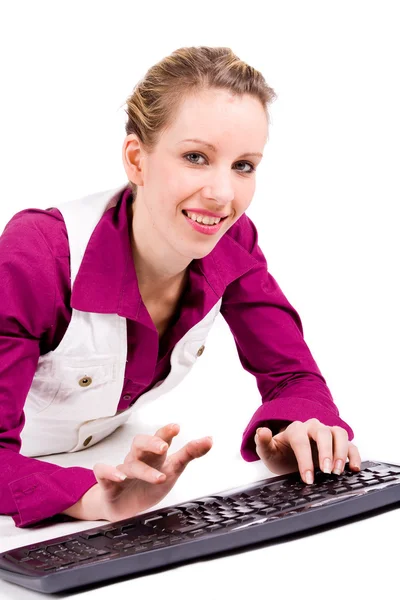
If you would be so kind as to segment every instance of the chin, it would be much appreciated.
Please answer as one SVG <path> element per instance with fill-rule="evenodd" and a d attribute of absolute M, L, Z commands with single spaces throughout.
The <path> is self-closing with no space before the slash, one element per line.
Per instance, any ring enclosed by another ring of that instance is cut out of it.
<path fill-rule="evenodd" d="M 205 257 L 209 254 L 211 253 L 215 246 L 215 243 L 212 247 L 202 252 L 197 252 L 195 255 L 192 251 L 191 257 L 192 255 L 192 260 L 201 259 Z"/>

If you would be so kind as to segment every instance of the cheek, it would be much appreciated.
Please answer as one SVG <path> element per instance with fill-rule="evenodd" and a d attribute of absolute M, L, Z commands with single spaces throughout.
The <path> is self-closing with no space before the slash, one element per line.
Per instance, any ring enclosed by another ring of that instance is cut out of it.
<path fill-rule="evenodd" d="M 192 178 L 188 177 L 184 174 L 180 174 L 173 177 L 169 177 L 165 182 L 165 190 L 168 194 L 169 202 L 173 202 L 175 204 L 182 202 L 189 198 L 199 190 L 199 186 Z"/>
<path fill-rule="evenodd" d="M 250 205 L 253 199 L 255 191 L 255 183 L 256 182 L 252 181 L 248 188 L 244 191 L 243 197 L 243 201 L 241 202 L 242 208 L 243 211 L 248 210 L 247 209 Z"/>
<path fill-rule="evenodd" d="M 189 182 L 184 173 L 181 172 L 169 164 L 162 164 L 157 171 L 157 186 L 162 192 L 164 196 L 167 195 L 170 201 L 174 198 L 178 198 L 182 195 L 182 191 L 189 187 Z"/>

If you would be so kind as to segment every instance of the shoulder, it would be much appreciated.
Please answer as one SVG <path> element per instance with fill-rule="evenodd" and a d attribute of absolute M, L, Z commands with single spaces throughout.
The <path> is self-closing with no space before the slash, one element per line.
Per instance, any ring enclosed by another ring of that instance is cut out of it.
<path fill-rule="evenodd" d="M 3 252 L 21 247 L 24 251 L 25 255 L 31 253 L 35 256 L 39 253 L 43 254 L 50 253 L 53 257 L 69 255 L 68 237 L 63 217 L 59 211 L 55 208 L 46 209 L 28 208 L 16 213 L 6 225 L 3 232 L 0 237 L 0 241 Z"/>
<path fill-rule="evenodd" d="M 10 323 L 18 323 L 18 328 L 28 332 L 32 336 L 39 339 L 47 329 L 53 326 L 55 318 L 55 309 L 59 296 L 68 283 L 66 277 L 69 259 L 57 260 L 57 256 L 70 252 L 64 222 L 58 210 L 26 209 L 15 214 L 7 224 L 0 237 L 0 279 L 4 284 L 0 290 L 0 328 L 4 328 L 6 322 L 10 328 Z"/>

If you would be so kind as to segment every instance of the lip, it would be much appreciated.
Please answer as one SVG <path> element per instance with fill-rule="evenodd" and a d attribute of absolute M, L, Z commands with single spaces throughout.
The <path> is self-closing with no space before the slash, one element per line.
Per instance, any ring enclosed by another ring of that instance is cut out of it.
<path fill-rule="evenodd" d="M 186 211 L 187 212 L 194 212 L 203 215 L 218 218 L 224 218 L 230 215 L 224 215 L 210 212 L 210 211 L 203 209 L 191 208 L 187 208 L 189 209 L 181 209 Z"/>
<path fill-rule="evenodd" d="M 208 235 L 213 235 L 217 233 L 221 228 L 223 224 L 223 223 L 222 219 L 218 224 L 214 225 L 203 225 L 193 220 L 183 213 L 182 213 L 187 222 L 198 232 L 201 233 Z"/>

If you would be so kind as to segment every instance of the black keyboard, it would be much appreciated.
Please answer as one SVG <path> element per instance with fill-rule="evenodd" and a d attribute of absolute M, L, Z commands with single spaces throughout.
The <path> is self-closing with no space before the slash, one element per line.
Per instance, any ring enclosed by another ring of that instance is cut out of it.
<path fill-rule="evenodd" d="M 313 485 L 303 484 L 298 472 L 266 479 L 205 497 L 149 512 L 127 519 L 10 550 L 0 554 L 0 577 L 13 583 L 45 593 L 51 593 L 79 587 L 123 576 L 138 574 L 160 567 L 164 567 L 282 537 L 329 524 L 338 524 L 349 518 L 400 502 L 400 465 L 365 460 L 357 473 L 351 472 L 347 464 L 342 475 L 325 474 L 316 468 Z"/>

